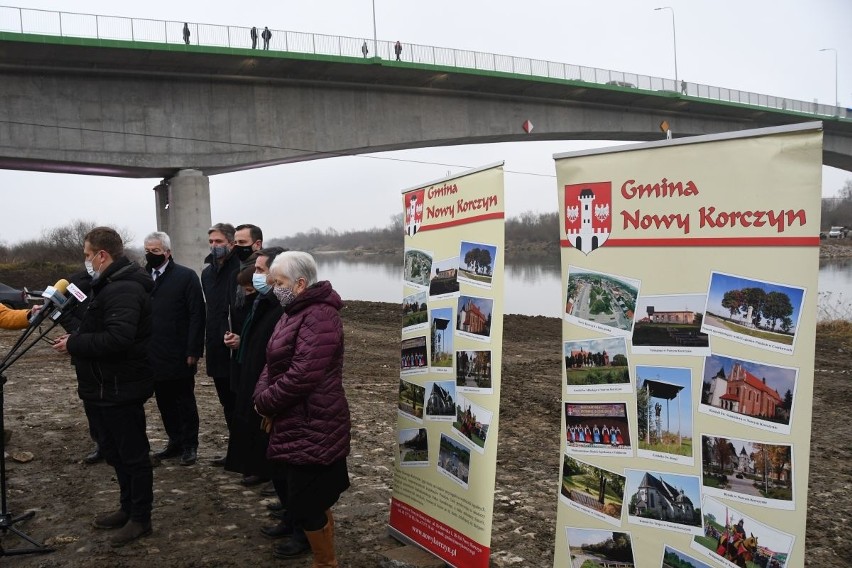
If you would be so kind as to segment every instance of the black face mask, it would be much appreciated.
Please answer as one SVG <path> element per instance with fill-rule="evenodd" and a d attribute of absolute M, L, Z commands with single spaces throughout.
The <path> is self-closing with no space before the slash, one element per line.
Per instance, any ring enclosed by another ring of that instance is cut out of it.
<path fill-rule="evenodd" d="M 250 255 L 254 252 L 252 245 L 247 245 L 243 246 L 239 245 L 234 246 L 235 253 L 241 262 L 247 260 Z"/>
<path fill-rule="evenodd" d="M 147 266 L 150 269 L 156 268 L 162 265 L 166 260 L 166 256 L 163 254 L 156 254 L 148 252 L 145 255 Z"/>

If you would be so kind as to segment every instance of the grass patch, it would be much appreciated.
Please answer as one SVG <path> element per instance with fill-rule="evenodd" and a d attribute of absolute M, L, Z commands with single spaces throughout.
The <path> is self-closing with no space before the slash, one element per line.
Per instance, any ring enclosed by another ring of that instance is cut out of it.
<path fill-rule="evenodd" d="M 778 343 L 789 345 L 793 344 L 794 336 L 785 334 L 769 332 L 742 326 L 722 319 L 721 324 L 730 330 L 740 334 L 745 335 Z"/>
<path fill-rule="evenodd" d="M 647 444 L 641 439 L 639 443 L 639 448 L 644 450 L 655 451 L 668 454 L 690 457 L 693 455 L 692 448 L 692 442 L 691 438 L 683 438 L 681 444 L 679 445 L 675 442 L 670 443 L 652 444 Z"/>

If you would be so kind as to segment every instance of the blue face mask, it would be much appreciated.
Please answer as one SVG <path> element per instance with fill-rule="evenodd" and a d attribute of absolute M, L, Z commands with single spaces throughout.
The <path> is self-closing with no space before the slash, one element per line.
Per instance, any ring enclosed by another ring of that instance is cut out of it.
<path fill-rule="evenodd" d="M 257 292 L 261 294 L 265 294 L 269 291 L 271 287 L 266 281 L 267 275 L 263 274 L 259 274 L 255 273 L 252 277 L 252 284 L 254 288 Z"/>

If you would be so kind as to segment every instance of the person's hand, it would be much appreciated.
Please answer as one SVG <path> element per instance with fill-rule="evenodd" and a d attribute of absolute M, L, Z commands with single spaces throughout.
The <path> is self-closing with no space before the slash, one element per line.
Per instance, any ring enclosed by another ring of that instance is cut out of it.
<path fill-rule="evenodd" d="M 33 305 L 27 313 L 27 317 L 30 322 L 34 319 L 41 310 L 44 307 L 40 304 L 36 304 L 38 305 Z"/>
<path fill-rule="evenodd" d="M 198 357 L 192 356 L 188 356 L 186 360 L 187 366 L 191 367 L 192 366 L 196 365 L 198 360 Z"/>
<path fill-rule="evenodd" d="M 238 349 L 240 344 L 240 336 L 229 331 L 225 332 L 224 339 L 224 344 L 228 347 L 233 350 Z"/>
<path fill-rule="evenodd" d="M 70 334 L 64 334 L 54 340 L 53 345 L 53 349 L 58 352 L 67 354 L 68 353 L 66 344 Z"/>

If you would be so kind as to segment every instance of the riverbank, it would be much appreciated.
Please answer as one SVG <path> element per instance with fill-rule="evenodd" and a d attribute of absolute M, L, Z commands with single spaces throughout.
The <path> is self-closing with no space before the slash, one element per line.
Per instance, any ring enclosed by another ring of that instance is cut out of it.
<path fill-rule="evenodd" d="M 545 262 L 559 262 L 559 245 L 555 242 L 515 242 L 507 241 L 505 253 L 508 260 L 522 258 L 526 260 L 533 259 L 541 259 Z M 379 256 L 402 257 L 403 248 L 381 248 L 363 247 L 347 250 L 340 250 L 329 247 L 319 247 L 308 250 L 314 254 L 338 254 L 345 253 L 352 256 Z M 845 239 L 820 240 L 820 259 L 831 259 L 852 258 L 852 237 Z"/>
<path fill-rule="evenodd" d="M 198 377 L 196 389 L 201 420 L 199 464 L 185 468 L 169 460 L 155 469 L 154 534 L 123 549 L 112 550 L 107 544 L 108 534 L 90 528 L 93 514 L 113 508 L 118 498 L 112 470 L 103 464 L 87 466 L 80 461 L 91 448 L 72 370 L 67 360 L 41 344 L 10 368 L 6 388 L 6 426 L 15 431 L 8 451 L 14 455 L 33 454 L 32 462 L 9 462 L 9 509 L 15 514 L 35 509 L 35 517 L 17 528 L 57 549 L 49 555 L 15 558 L 15 567 L 121 566 L 125 568 L 172 567 L 281 567 L 270 555 L 274 543 L 260 535 L 259 527 L 272 523 L 258 488 L 243 488 L 238 477 L 208 463 L 225 448 L 226 432 L 213 385 L 206 377 Z M 552 567 L 559 468 L 559 441 L 561 390 L 560 351 L 561 321 L 557 318 L 506 315 L 504 332 L 501 407 L 491 567 Z M 345 381 L 352 414 L 353 438 L 349 466 L 352 485 L 335 508 L 337 548 L 342 567 L 375 568 L 383 552 L 401 545 L 387 536 L 388 505 L 397 446 L 395 434 L 399 377 L 399 305 L 387 303 L 348 301 L 343 313 L 346 337 Z M 817 349 L 806 542 L 807 566 L 826 568 L 849 566 L 844 536 L 851 515 L 852 447 L 847 443 L 852 402 L 848 389 L 852 357 L 852 325 L 842 322 L 819 325 Z M 148 435 L 155 450 L 165 445 L 165 437 L 155 404 L 148 402 Z M 3 330 L 0 334 L 0 353 L 5 353 L 19 334 Z M 309 558 L 287 563 L 295 568 L 308 568 Z M 14 537 L 3 538 L 4 548 L 20 545 Z"/>

